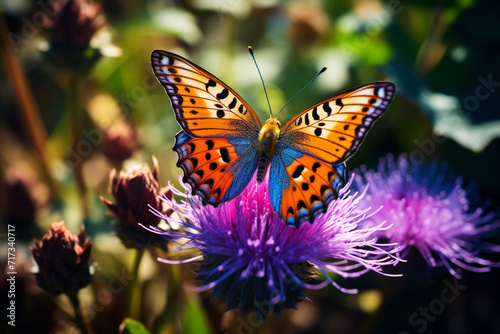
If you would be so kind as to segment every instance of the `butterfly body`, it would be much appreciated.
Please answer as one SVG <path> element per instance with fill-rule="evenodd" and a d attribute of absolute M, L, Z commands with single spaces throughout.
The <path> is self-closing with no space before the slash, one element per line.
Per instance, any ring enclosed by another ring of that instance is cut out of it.
<path fill-rule="evenodd" d="M 257 170 L 257 174 L 256 178 L 258 183 L 262 183 L 264 177 L 271 162 L 271 160 L 275 153 L 277 144 L 279 140 L 280 134 L 280 122 L 275 118 L 271 116 L 271 118 L 267 120 L 260 130 L 258 138 L 258 147 L 259 157 Z"/>
<path fill-rule="evenodd" d="M 345 162 L 356 150 L 374 121 L 386 110 L 394 94 L 394 84 L 386 82 L 377 82 L 357 87 L 316 104 L 295 116 L 283 126 L 273 115 L 262 125 L 255 112 L 238 94 L 216 77 L 197 65 L 178 55 L 166 51 L 154 50 L 151 56 L 153 70 L 170 99 L 175 116 L 182 130 L 176 135 L 173 149 L 178 155 L 177 166 L 183 170 L 183 181 L 191 186 L 192 194 L 200 196 L 204 205 L 209 204 L 215 206 L 232 199 L 241 193 L 255 175 L 257 182 L 261 183 L 269 170 L 269 191 L 271 204 L 279 217 L 287 224 L 297 226 L 304 222 L 312 223 L 318 215 L 325 212 L 329 203 L 338 196 L 339 189 L 346 183 Z"/>

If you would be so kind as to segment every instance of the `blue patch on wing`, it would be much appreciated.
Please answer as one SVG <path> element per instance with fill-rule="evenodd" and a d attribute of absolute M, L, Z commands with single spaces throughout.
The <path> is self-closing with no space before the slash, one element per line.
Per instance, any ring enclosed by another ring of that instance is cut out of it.
<path fill-rule="evenodd" d="M 230 139 L 229 142 L 234 145 L 234 148 L 239 157 L 238 160 L 233 163 L 228 172 L 230 172 L 234 177 L 232 182 L 222 199 L 222 202 L 229 200 L 237 196 L 246 188 L 253 176 L 257 168 L 258 160 L 258 151 L 250 139 L 242 138 L 238 138 L 236 139 Z"/>
<path fill-rule="evenodd" d="M 290 166 L 294 160 L 303 156 L 302 153 L 290 148 L 285 148 L 280 150 L 276 153 L 271 161 L 271 165 L 269 177 L 269 187 L 270 199 L 275 212 L 279 213 L 281 212 L 282 196 L 284 190 L 290 187 L 290 179 L 286 171 L 286 167 Z"/>
<path fill-rule="evenodd" d="M 192 168 L 190 164 L 181 164 L 180 162 L 185 160 L 190 154 L 189 149 L 183 145 L 193 138 L 182 130 L 176 134 L 173 149 L 178 155 L 177 166 L 183 170 L 184 175 L 190 175 L 192 172 Z"/>
<path fill-rule="evenodd" d="M 345 185 L 347 181 L 346 176 L 346 167 L 344 163 L 340 163 L 342 164 L 334 165 L 332 166 L 335 171 L 339 176 L 338 178 L 334 178 L 332 181 L 332 186 L 335 192 L 335 198 L 337 197 L 340 190 Z"/>
<path fill-rule="evenodd" d="M 191 139 L 192 139 L 192 137 L 188 135 L 185 131 L 182 130 L 178 132 L 175 137 L 175 145 L 181 145 L 185 143 Z"/>
<path fill-rule="evenodd" d="M 296 150 L 289 148 L 285 148 L 281 150 L 281 159 L 286 167 L 290 166 L 295 160 L 303 156 L 303 153 L 300 152 Z"/>

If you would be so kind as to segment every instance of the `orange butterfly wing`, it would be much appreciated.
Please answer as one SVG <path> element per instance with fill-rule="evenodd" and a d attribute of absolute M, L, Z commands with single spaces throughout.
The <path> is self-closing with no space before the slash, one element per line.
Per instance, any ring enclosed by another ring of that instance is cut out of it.
<path fill-rule="evenodd" d="M 277 179 L 276 183 L 270 186 L 271 199 L 274 208 L 287 224 L 297 226 L 306 221 L 313 222 L 318 215 L 326 211 L 329 203 L 338 196 L 339 190 L 346 182 L 344 161 L 350 157 L 357 149 L 375 120 L 386 110 L 394 95 L 395 89 L 393 83 L 383 82 L 374 82 L 350 90 L 316 104 L 293 118 L 282 127 L 276 155 L 272 160 L 270 173 Z"/>
<path fill-rule="evenodd" d="M 285 221 L 287 225 L 294 225 L 298 227 L 300 224 L 307 221 L 312 223 L 318 215 L 325 212 L 327 207 L 330 202 L 338 197 L 339 191 L 346 181 L 345 168 L 344 164 L 332 165 L 309 155 L 304 154 L 289 147 L 279 149 L 271 164 L 270 175 L 270 183 L 269 188 L 271 201 L 275 210 L 281 218 Z"/>
<path fill-rule="evenodd" d="M 236 197 L 246 186 L 255 172 L 258 159 L 257 151 L 250 141 L 222 138 L 199 138 L 191 137 L 181 130 L 176 136 L 176 140 L 173 148 L 178 156 L 177 166 L 183 170 L 183 181 L 191 186 L 192 194 L 200 196 L 204 205 L 208 203 L 217 206 L 221 203 Z"/>
<path fill-rule="evenodd" d="M 248 184 L 256 170 L 258 161 L 258 133 L 261 127 L 260 121 L 250 106 L 235 92 L 223 82 L 202 68 L 177 54 L 156 49 L 151 55 L 151 61 L 154 72 L 169 97 L 177 120 L 182 129 L 176 136 L 176 140 L 173 148 L 178 156 L 177 166 L 183 170 L 183 181 L 191 185 L 193 195 L 200 195 L 204 204 L 208 203 L 216 206 L 220 203 L 236 197 Z"/>
<path fill-rule="evenodd" d="M 279 140 L 293 142 L 295 148 L 326 162 L 339 164 L 344 161 L 355 152 L 375 120 L 377 120 L 386 109 L 394 96 L 395 88 L 393 84 L 388 82 L 375 82 L 357 87 L 323 101 L 315 105 L 294 117 L 284 125 L 281 131 L 282 135 Z"/>
<path fill-rule="evenodd" d="M 177 54 L 160 50 L 154 50 L 151 55 L 151 61 L 154 73 L 164 88 L 171 101 L 176 119 L 183 130 L 191 136 L 196 137 L 216 137 L 223 138 L 240 137 L 246 133 L 259 132 L 261 124 L 259 119 L 251 107 L 233 90 L 216 77 L 202 68 Z"/>

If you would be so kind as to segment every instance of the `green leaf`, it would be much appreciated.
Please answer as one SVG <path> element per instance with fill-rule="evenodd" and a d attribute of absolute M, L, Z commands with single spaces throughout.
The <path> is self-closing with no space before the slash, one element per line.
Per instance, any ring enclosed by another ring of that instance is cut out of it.
<path fill-rule="evenodd" d="M 125 318 L 121 324 L 120 327 L 120 333 L 123 334 L 149 334 L 149 331 L 145 328 L 143 324 L 137 321 L 130 318 Z"/>
<path fill-rule="evenodd" d="M 211 333 L 210 325 L 207 317 L 204 311 L 200 306 L 198 301 L 194 298 L 189 298 L 189 299 L 185 307 L 182 322 L 182 333 L 189 334 L 207 334 Z"/>
<path fill-rule="evenodd" d="M 493 139 L 500 137 L 500 120 L 496 119 L 480 123 L 473 123 L 467 112 L 463 110 L 460 102 L 458 98 L 454 96 L 431 91 L 425 82 L 419 78 L 411 69 L 400 63 L 392 62 L 385 66 L 384 70 L 395 84 L 397 88 L 397 92 L 419 107 L 422 112 L 430 119 L 435 133 L 452 139 L 464 147 L 475 152 L 480 152 L 484 150 Z"/>

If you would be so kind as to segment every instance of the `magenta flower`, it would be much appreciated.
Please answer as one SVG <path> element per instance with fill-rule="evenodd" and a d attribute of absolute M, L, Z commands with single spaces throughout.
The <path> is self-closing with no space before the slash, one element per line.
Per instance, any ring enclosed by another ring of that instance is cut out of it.
<path fill-rule="evenodd" d="M 372 270 L 381 274 L 383 266 L 395 264 L 399 260 L 390 253 L 397 250 L 383 251 L 381 247 L 395 246 L 387 244 L 379 245 L 373 235 L 382 228 L 382 224 L 364 229 L 356 229 L 359 223 L 370 216 L 367 211 L 358 209 L 357 204 L 360 198 L 357 194 L 349 195 L 348 186 L 341 190 L 338 200 L 331 202 L 326 213 L 317 217 L 313 224 L 305 223 L 298 228 L 286 226 L 275 213 L 269 200 L 267 176 L 261 186 L 254 181 L 236 198 L 217 207 L 203 206 L 198 198 L 174 189 L 173 193 L 187 199 L 181 202 L 165 198 L 168 207 L 172 208 L 182 220 L 157 213 L 171 223 L 180 223 L 185 231 L 161 231 L 153 227 L 149 229 L 179 243 L 179 249 L 195 248 L 201 250 L 201 255 L 181 261 L 158 260 L 172 265 L 197 260 L 200 265 L 197 278 L 201 283 L 198 292 L 214 288 L 213 295 L 227 304 L 227 310 L 237 308 L 244 314 L 253 310 L 262 319 L 273 311 L 277 314 L 285 308 L 296 308 L 296 302 L 306 299 L 303 288 L 318 289 L 330 284 L 347 293 L 357 293 L 356 289 L 346 289 L 338 285 L 332 278 L 333 274 L 346 278 L 357 277 Z M 325 280 L 319 281 L 317 274 L 323 274 Z"/>
<path fill-rule="evenodd" d="M 362 226 L 369 227 L 380 221 L 386 221 L 386 226 L 393 225 L 387 229 L 379 229 L 376 233 L 379 237 L 398 244 L 402 252 L 401 256 L 405 259 L 411 249 L 417 249 L 430 267 L 445 266 L 454 277 L 460 278 L 460 268 L 476 272 L 487 272 L 494 263 L 481 256 L 480 252 L 500 252 L 500 246 L 486 243 L 483 238 L 493 235 L 500 226 L 497 213 L 488 212 L 478 204 L 477 193 L 472 186 L 464 188 L 462 179 L 457 177 L 447 168 L 436 163 L 420 166 L 410 166 L 406 155 L 402 155 L 395 161 L 392 155 L 388 155 L 386 159 L 381 159 L 377 171 L 367 170 L 364 166 L 356 177 L 354 186 L 363 189 L 369 184 L 368 190 L 360 203 L 381 209 L 364 222 Z"/>

